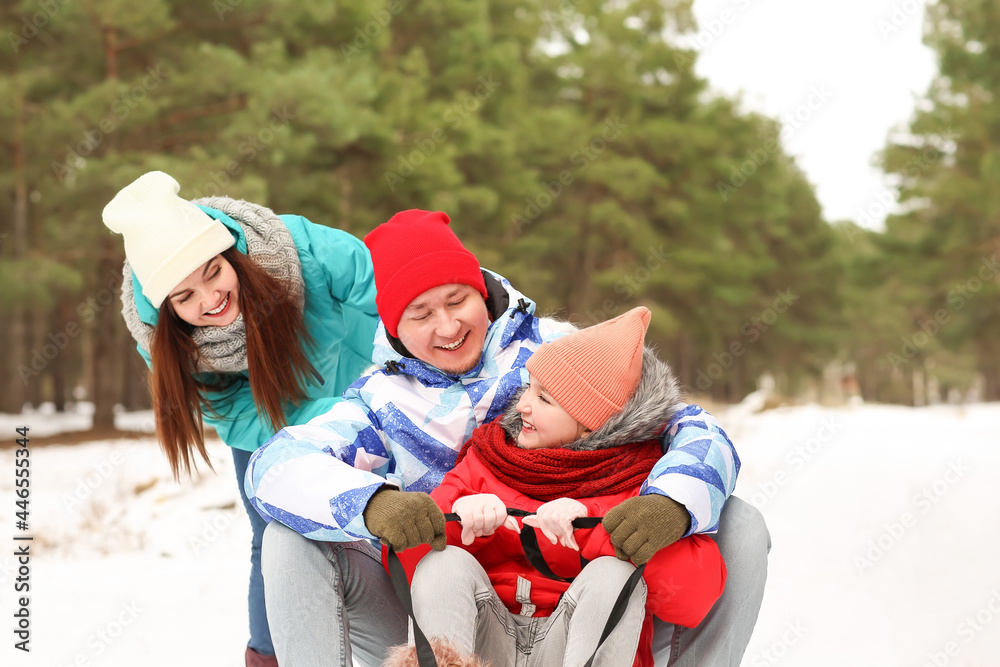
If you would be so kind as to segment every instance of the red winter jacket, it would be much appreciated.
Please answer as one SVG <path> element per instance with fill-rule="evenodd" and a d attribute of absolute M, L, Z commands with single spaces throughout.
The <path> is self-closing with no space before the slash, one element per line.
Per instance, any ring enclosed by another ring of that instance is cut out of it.
<path fill-rule="evenodd" d="M 707 536 L 696 534 L 681 539 L 659 551 L 647 564 L 643 577 L 647 587 L 647 619 L 635 665 L 653 665 L 649 647 L 651 632 L 649 612 L 667 622 L 693 627 L 703 619 L 723 591 L 726 569 L 716 543 Z M 448 544 L 463 548 L 473 554 L 486 571 L 498 595 L 512 614 L 521 614 L 523 605 L 515 600 L 518 577 L 531 581 L 530 599 L 535 608 L 530 615 L 540 617 L 551 615 L 561 596 L 570 584 L 546 577 L 533 568 L 526 558 L 518 534 L 502 526 L 491 536 L 477 538 L 471 546 L 461 544 L 461 524 L 451 521 L 447 525 Z M 483 464 L 474 451 L 468 451 L 464 459 L 445 476 L 440 486 L 430 494 L 445 514 L 451 512 L 454 502 L 464 496 L 485 493 L 497 495 L 507 507 L 533 512 L 544 503 L 526 496 L 503 483 Z M 581 552 L 549 542 L 540 532 L 538 541 L 543 556 L 553 573 L 565 578 L 575 577 L 581 572 L 581 556 L 588 561 L 598 557 L 616 555 L 603 525 L 590 529 L 579 529 L 574 533 Z M 588 508 L 588 516 L 604 516 L 608 511 L 628 498 L 638 496 L 639 486 L 632 491 L 613 495 L 576 499 Z M 424 545 L 398 553 L 410 580 L 418 560 L 431 549 Z"/>

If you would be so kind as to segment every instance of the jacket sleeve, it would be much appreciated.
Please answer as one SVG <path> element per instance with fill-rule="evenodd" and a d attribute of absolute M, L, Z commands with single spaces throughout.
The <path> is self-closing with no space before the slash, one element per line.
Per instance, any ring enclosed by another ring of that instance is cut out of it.
<path fill-rule="evenodd" d="M 296 229 L 295 239 L 300 254 L 307 253 L 321 266 L 325 276 L 328 290 L 333 298 L 371 316 L 377 316 L 375 301 L 376 292 L 373 269 L 370 254 L 363 242 L 350 234 L 341 230 L 314 223 L 301 216 L 282 214 L 281 219 L 291 229 Z"/>
<path fill-rule="evenodd" d="M 462 497 L 480 492 L 473 489 L 469 473 L 469 462 L 470 458 L 466 458 L 443 476 L 441 484 L 430 493 L 432 497 L 444 513 L 450 513 L 455 502 Z"/>
<path fill-rule="evenodd" d="M 740 465 L 740 460 L 730 439 L 712 416 L 697 405 L 686 405 L 675 414 L 662 437 L 665 453 L 655 465 L 641 491 L 642 495 L 653 493 L 664 495 L 684 505 L 691 515 L 691 528 L 686 535 L 716 532 L 723 505 L 735 487 Z"/>
<path fill-rule="evenodd" d="M 386 438 L 376 416 L 364 397 L 379 390 L 373 388 L 384 376 L 377 374 L 360 379 L 345 392 L 344 398 L 329 411 L 305 424 L 288 427 L 279 432 L 251 456 L 244 485 L 250 501 L 266 521 L 277 520 L 310 539 L 336 542 L 375 538 L 364 524 L 363 512 L 371 496 L 386 483 L 401 487 L 399 480 L 386 480 L 393 468 L 392 455 L 386 448 Z"/>

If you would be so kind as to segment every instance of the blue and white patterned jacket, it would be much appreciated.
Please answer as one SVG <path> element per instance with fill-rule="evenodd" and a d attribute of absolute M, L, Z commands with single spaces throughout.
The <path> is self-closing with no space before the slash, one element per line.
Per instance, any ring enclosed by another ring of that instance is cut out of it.
<path fill-rule="evenodd" d="M 565 323 L 534 317 L 535 304 L 511 286 L 505 278 L 484 270 L 494 311 L 502 310 L 489 327 L 480 364 L 462 377 L 451 376 L 423 362 L 400 355 L 390 345 L 381 321 L 376 334 L 373 361 L 383 367 L 357 380 L 331 410 L 303 424 L 284 428 L 254 453 L 249 463 L 245 484 L 248 497 L 265 520 L 278 520 L 310 539 L 328 541 L 375 539 L 363 522 L 363 512 L 372 494 L 387 483 L 409 491 L 432 491 L 453 467 L 457 453 L 475 428 L 499 416 L 513 395 L 527 382 L 526 359 L 543 343 L 566 333 Z M 654 468 L 641 493 L 663 493 L 685 505 L 692 517 L 690 533 L 716 532 L 722 506 L 735 486 L 740 463 L 732 443 L 710 414 L 690 404 L 675 413 L 663 436 L 665 453 Z"/>

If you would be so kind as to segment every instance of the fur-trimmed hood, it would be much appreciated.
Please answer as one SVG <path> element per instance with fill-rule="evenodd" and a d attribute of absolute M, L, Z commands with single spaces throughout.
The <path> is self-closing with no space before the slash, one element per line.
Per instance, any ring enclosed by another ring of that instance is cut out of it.
<path fill-rule="evenodd" d="M 672 416 L 683 404 L 679 384 L 668 364 L 658 359 L 653 348 L 644 347 L 641 379 L 634 395 L 625 405 L 621 412 L 609 418 L 602 426 L 585 437 L 567 445 L 566 449 L 581 450 L 599 450 L 644 441 L 659 437 Z M 501 424 L 509 437 L 516 441 L 521 429 L 521 417 L 515 407 L 523 389 L 512 398 L 503 416 Z"/>

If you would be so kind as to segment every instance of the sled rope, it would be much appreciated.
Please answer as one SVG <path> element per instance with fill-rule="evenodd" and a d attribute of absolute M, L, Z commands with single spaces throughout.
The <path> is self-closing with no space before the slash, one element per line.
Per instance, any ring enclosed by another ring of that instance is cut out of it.
<path fill-rule="evenodd" d="M 415 645 L 419 667 L 438 667 L 429 642 L 419 627 L 414 615 L 410 590 L 404 569 L 392 546 L 387 548 L 387 559 L 390 579 L 396 594 L 413 623 Z M 596 648 L 583 667 L 591 667 L 600 647 L 617 626 L 624 614 L 630 597 L 642 576 L 645 568 L 645 564 L 636 567 L 627 580 L 615 601 Z M 520 537 L 526 556 L 533 567 L 546 577 L 569 583 L 574 579 L 561 577 L 554 573 L 543 558 L 534 527 L 523 525 Z M 600 524 L 604 517 L 584 517 L 573 520 L 572 524 L 575 529 L 593 528 Z M 507 507 L 507 515 L 521 518 L 535 513 Z M 459 515 L 455 513 L 445 513 L 445 521 L 459 521 Z M 589 562 L 581 556 L 581 569 Z"/>

